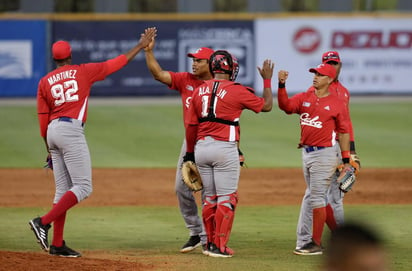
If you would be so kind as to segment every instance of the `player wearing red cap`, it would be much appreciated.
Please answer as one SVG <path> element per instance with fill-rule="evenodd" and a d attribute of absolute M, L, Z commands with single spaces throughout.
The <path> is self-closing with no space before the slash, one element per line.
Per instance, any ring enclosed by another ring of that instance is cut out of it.
<path fill-rule="evenodd" d="M 237 147 L 240 137 L 239 117 L 244 109 L 248 109 L 257 112 L 271 112 L 273 100 L 271 88 L 271 81 L 274 64 L 269 60 L 264 61 L 262 68 L 258 68 L 264 82 L 263 98 L 256 96 L 253 90 L 235 82 L 238 71 L 238 64 L 236 58 L 226 51 L 218 50 L 211 56 L 209 65 L 211 71 L 214 75 L 214 79 L 208 80 L 194 91 L 192 98 L 188 120 L 188 126 L 186 131 L 187 151 L 183 161 L 194 161 L 197 165 L 203 182 L 204 190 L 202 216 L 208 240 L 208 250 L 206 254 L 213 257 L 232 257 L 234 252 L 227 245 L 230 235 L 238 199 L 237 193 L 240 171 L 240 167 Z"/>
<path fill-rule="evenodd" d="M 63 238 L 63 233 L 67 211 L 75 205 L 89 196 L 92 191 L 92 177 L 90 156 L 84 133 L 84 125 L 87 119 L 88 99 L 91 87 L 94 82 L 103 80 L 109 75 L 119 70 L 134 58 L 143 48 L 149 44 L 156 34 L 156 28 L 148 28 L 141 36 L 137 45 L 126 53 L 104 62 L 73 65 L 70 43 L 63 41 L 56 41 L 52 47 L 52 55 L 57 67 L 42 78 L 39 82 L 37 96 L 37 109 L 41 135 L 44 139 L 49 156 L 51 155 L 56 188 L 53 207 L 49 212 L 42 216 L 32 219 L 29 223 L 41 248 L 53 255 L 67 257 L 80 257 L 80 253 L 68 247 Z M 48 232 L 53 222 L 53 241 L 49 249 Z"/>
<path fill-rule="evenodd" d="M 329 88 L 336 77 L 336 70 L 332 65 L 326 64 L 320 64 L 317 68 L 313 68 L 308 71 L 314 73 L 313 86 L 313 90 L 301 93 L 289 98 L 285 86 L 288 75 L 288 71 L 279 71 L 278 80 L 279 78 L 278 100 L 279 108 L 289 114 L 295 113 L 300 115 L 301 135 L 299 146 L 302 150 L 303 168 L 305 180 L 309 194 L 309 201 L 313 218 L 312 225 L 312 234 L 310 242 L 299 248 L 294 251 L 295 254 L 304 255 L 315 255 L 322 254 L 321 239 L 324 225 L 330 218 L 330 213 L 327 212 L 327 199 L 328 190 L 334 177 L 336 169 L 339 163 L 339 159 L 336 153 L 336 135 L 338 135 L 339 143 L 342 153 L 342 159 L 344 164 L 345 170 L 350 168 L 349 160 L 350 154 L 349 118 L 346 106 L 337 96 L 331 94 Z"/>
<path fill-rule="evenodd" d="M 188 111 L 193 92 L 195 88 L 204 83 L 204 81 L 212 78 L 209 68 L 209 59 L 213 52 L 212 49 L 205 47 L 200 48 L 194 53 L 189 53 L 187 56 L 192 59 L 192 73 L 186 72 L 180 72 L 164 71 L 159 64 L 154 56 L 153 49 L 155 45 L 155 39 L 145 48 L 146 62 L 149 70 L 155 79 L 166 85 L 171 89 L 178 91 L 181 97 L 184 123 L 187 123 Z M 185 253 L 193 250 L 202 244 L 204 253 L 206 250 L 206 235 L 203 229 L 202 221 L 199 217 L 198 212 L 198 207 L 192 191 L 186 186 L 182 180 L 181 168 L 183 157 L 186 152 L 186 143 L 184 139 L 178 160 L 175 181 L 175 190 L 179 204 L 179 208 L 186 225 L 190 232 L 188 241 L 181 247 L 180 252 Z"/>
<path fill-rule="evenodd" d="M 328 202 L 326 209 L 329 214 L 327 224 L 330 229 L 334 230 L 338 225 L 342 225 L 344 221 L 344 213 L 343 202 L 344 194 L 340 191 L 338 182 L 334 180 L 331 184 L 328 194 Z M 336 70 L 336 75 L 335 79 L 331 84 L 329 88 L 330 94 L 338 97 L 347 108 L 349 113 L 349 106 L 350 94 L 348 90 L 343 86 L 339 80 L 339 76 L 342 65 L 342 63 L 338 52 L 334 51 L 327 51 L 322 56 L 322 62 L 332 65 Z M 310 210 L 309 195 L 309 190 L 307 189 L 303 198 L 301 208 L 297 229 L 297 238 L 296 249 L 300 248 L 311 241 L 312 231 L 311 233 L 312 218 Z M 359 171 L 360 163 L 359 159 L 356 153 L 354 139 L 354 134 L 352 122 L 349 115 L 349 124 L 350 144 L 351 160 L 356 162 L 351 162 L 351 166 L 355 166 L 356 171 Z M 336 144 L 337 153 L 340 154 L 339 144 Z M 313 91 L 314 87 L 312 85 L 307 91 Z"/>

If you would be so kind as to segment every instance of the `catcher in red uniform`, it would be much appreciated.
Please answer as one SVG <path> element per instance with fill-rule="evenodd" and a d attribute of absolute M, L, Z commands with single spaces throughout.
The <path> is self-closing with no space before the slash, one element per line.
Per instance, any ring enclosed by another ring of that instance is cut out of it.
<path fill-rule="evenodd" d="M 210 70 L 214 76 L 213 80 L 208 80 L 194 91 L 189 111 L 189 120 L 186 132 L 187 152 L 183 161 L 195 161 L 199 170 L 203 184 L 204 191 L 202 217 L 208 240 L 207 255 L 214 257 L 231 257 L 235 253 L 227 245 L 231 231 L 238 199 L 238 186 L 240 171 L 239 157 L 237 144 L 240 138 L 239 127 L 240 115 L 245 108 L 257 113 L 271 111 L 273 102 L 271 86 L 271 81 L 274 65 L 270 60 L 265 60 L 262 67 L 258 69 L 264 81 L 263 97 L 259 97 L 254 94 L 254 90 L 234 82 L 238 72 L 238 64 L 236 58 L 226 51 L 219 50 L 212 55 L 209 62 Z"/>

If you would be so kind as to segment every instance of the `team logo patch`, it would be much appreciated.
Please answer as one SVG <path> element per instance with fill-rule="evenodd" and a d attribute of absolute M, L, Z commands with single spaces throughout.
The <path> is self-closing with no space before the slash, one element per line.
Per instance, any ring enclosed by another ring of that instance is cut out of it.
<path fill-rule="evenodd" d="M 194 90 L 193 86 L 191 85 L 187 85 L 186 88 L 187 90 L 192 91 Z"/>
<path fill-rule="evenodd" d="M 300 121 L 301 125 L 305 125 L 317 128 L 322 128 L 323 126 L 323 125 L 322 121 L 319 121 L 319 116 L 316 116 L 312 118 L 311 119 L 309 113 L 304 113 L 300 115 Z"/>
<path fill-rule="evenodd" d="M 330 111 L 330 106 L 328 105 L 329 106 L 325 106 L 324 109 Z"/>
<path fill-rule="evenodd" d="M 305 107 L 310 107 L 311 103 L 309 102 L 303 102 L 302 106 Z"/>

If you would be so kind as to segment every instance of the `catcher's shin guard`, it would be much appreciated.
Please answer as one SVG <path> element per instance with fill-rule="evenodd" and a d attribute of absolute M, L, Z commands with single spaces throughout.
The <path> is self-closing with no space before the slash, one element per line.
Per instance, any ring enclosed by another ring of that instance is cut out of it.
<path fill-rule="evenodd" d="M 217 197 L 218 196 L 215 195 L 211 196 L 205 196 L 204 200 L 203 201 L 202 215 L 204 227 L 205 231 L 207 235 L 207 239 L 209 244 L 213 242 L 215 234 L 215 216 L 217 205 Z"/>
<path fill-rule="evenodd" d="M 229 195 L 229 199 L 218 203 L 216 213 L 215 219 L 216 223 L 216 234 L 214 240 L 215 245 L 221 250 L 219 251 L 225 252 L 227 243 L 228 243 L 233 223 L 234 219 L 235 210 L 238 200 L 237 192 Z"/>

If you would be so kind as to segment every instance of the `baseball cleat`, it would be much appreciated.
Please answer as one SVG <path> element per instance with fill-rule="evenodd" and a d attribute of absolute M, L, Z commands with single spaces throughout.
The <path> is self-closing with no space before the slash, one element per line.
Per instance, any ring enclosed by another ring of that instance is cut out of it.
<path fill-rule="evenodd" d="M 49 254 L 54 256 L 67 257 L 73 257 L 71 258 L 81 257 L 81 254 L 78 252 L 66 246 L 65 241 L 63 241 L 63 245 L 61 247 L 57 247 L 52 245 L 51 244 Z"/>
<path fill-rule="evenodd" d="M 293 253 L 297 255 L 322 255 L 323 253 L 323 248 L 315 243 L 316 242 L 311 241 L 311 242 L 307 244 L 300 248 L 295 249 Z"/>
<path fill-rule="evenodd" d="M 38 217 L 29 221 L 29 226 L 30 224 L 31 229 L 34 233 L 38 243 L 39 243 L 42 249 L 47 252 L 49 251 L 48 238 L 48 230 L 49 230 L 51 226 L 50 224 L 46 225 L 41 224 L 41 219 L 42 218 Z"/>
<path fill-rule="evenodd" d="M 206 255 L 207 257 L 209 254 L 209 249 L 208 244 L 202 244 L 202 254 Z"/>
<path fill-rule="evenodd" d="M 200 236 L 196 235 L 197 236 L 191 236 L 188 241 L 184 244 L 180 251 L 180 252 L 185 253 L 192 251 L 201 245 L 201 241 Z"/>
<path fill-rule="evenodd" d="M 233 250 L 227 247 L 226 247 L 224 252 L 221 251 L 216 245 L 212 243 L 209 247 L 209 251 L 208 256 L 218 258 L 228 258 L 232 257 L 234 253 Z"/>

